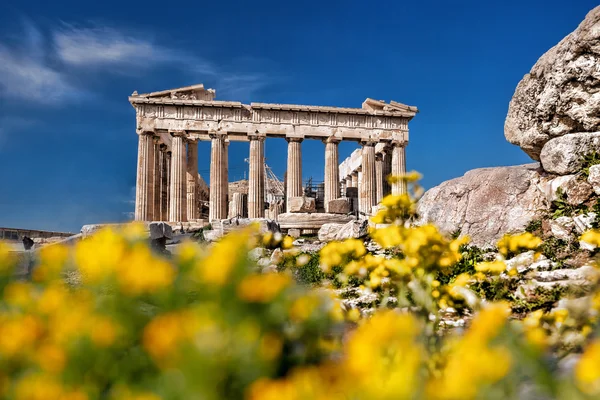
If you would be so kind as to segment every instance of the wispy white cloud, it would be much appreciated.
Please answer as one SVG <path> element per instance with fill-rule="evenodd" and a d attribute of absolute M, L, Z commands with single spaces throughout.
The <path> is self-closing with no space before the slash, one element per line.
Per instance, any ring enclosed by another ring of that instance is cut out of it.
<path fill-rule="evenodd" d="M 14 43 L 10 46 L 0 43 L 0 95 L 26 100 L 38 103 L 59 104 L 72 99 L 77 99 L 86 94 L 85 79 L 78 79 L 90 70 L 110 74 L 139 74 L 140 70 L 146 71 L 158 67 L 175 68 L 194 77 L 200 77 L 214 85 L 219 95 L 244 100 L 269 82 L 263 73 L 246 72 L 243 65 L 226 70 L 210 60 L 195 55 L 183 50 L 169 48 L 133 32 L 103 26 L 79 27 L 62 23 L 56 27 L 49 29 L 49 34 L 43 35 L 36 25 L 26 21 L 23 25 L 23 34 L 19 42 Z"/>
<path fill-rule="evenodd" d="M 51 67 L 47 61 L 43 38 L 39 30 L 26 20 L 23 24 L 23 34 L 20 41 L 11 46 L 0 43 L 0 93 L 9 97 L 28 100 L 43 103 L 51 103 L 63 100 L 78 91 L 68 82 L 65 75 L 58 70 Z"/>

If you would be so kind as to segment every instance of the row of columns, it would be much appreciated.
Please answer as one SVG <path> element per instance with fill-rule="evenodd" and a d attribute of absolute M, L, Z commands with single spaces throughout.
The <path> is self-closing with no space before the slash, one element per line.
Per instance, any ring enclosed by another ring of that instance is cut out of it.
<path fill-rule="evenodd" d="M 198 198 L 198 147 L 196 141 L 186 139 L 185 132 L 172 132 L 171 152 L 152 132 L 142 132 L 139 136 L 135 219 L 143 221 L 160 220 L 182 222 L 199 219 Z M 405 173 L 405 154 L 403 145 L 393 145 L 391 153 L 375 154 L 375 141 L 363 142 L 361 170 L 355 172 L 340 183 L 338 138 L 328 138 L 325 142 L 325 165 L 324 196 L 325 212 L 329 211 L 329 201 L 340 198 L 340 184 L 346 190 L 351 187 L 358 188 L 359 210 L 369 215 L 374 207 L 387 193 L 398 194 L 407 192 L 405 186 L 399 182 L 390 186 L 385 178 L 390 174 L 400 175 Z M 211 147 L 209 220 L 227 219 L 228 179 L 228 141 L 225 133 L 210 133 Z M 249 169 L 248 214 L 250 218 L 264 218 L 265 171 L 264 166 L 264 136 L 249 135 L 250 148 Z M 286 199 L 303 195 L 301 138 L 288 138 Z"/>
<path fill-rule="evenodd" d="M 348 176 L 344 177 L 340 183 L 346 192 L 348 188 L 356 188 L 358 192 L 358 210 L 366 214 L 371 214 L 373 206 L 377 205 L 386 195 L 391 194 L 398 195 L 406 193 L 407 191 L 405 182 L 396 182 L 391 184 L 386 180 L 389 175 L 397 176 L 406 174 L 405 157 L 405 148 L 403 144 L 394 144 L 381 153 L 375 153 L 375 143 L 371 142 L 364 142 L 362 150 L 362 164 L 358 169 Z"/>

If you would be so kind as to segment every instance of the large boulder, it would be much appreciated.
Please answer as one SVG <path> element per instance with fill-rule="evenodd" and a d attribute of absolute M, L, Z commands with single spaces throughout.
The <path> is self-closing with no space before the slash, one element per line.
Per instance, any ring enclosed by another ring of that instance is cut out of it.
<path fill-rule="evenodd" d="M 600 153 L 600 132 L 587 132 L 583 133 L 577 133 L 569 134 L 549 140 L 543 147 L 540 156 L 541 162 L 544 170 L 555 174 L 562 175 L 577 173 L 582 169 L 585 155 L 595 152 Z"/>
<path fill-rule="evenodd" d="M 548 208 L 548 203 L 542 188 L 547 177 L 537 163 L 515 166 L 476 169 L 467 172 L 464 176 L 447 181 L 427 191 L 418 203 L 419 224 L 431 222 L 447 233 L 461 232 L 461 234 L 470 236 L 473 244 L 484 247 L 494 245 L 503 234 L 523 231 L 528 222 L 534 217 L 537 211 Z"/>
<path fill-rule="evenodd" d="M 600 7 L 595 7 L 586 17 L 579 27 L 541 57 L 518 85 L 510 103 L 504 131 L 508 141 L 519 146 L 535 160 L 540 160 L 540 154 L 545 143 L 553 138 L 572 133 L 600 131 L 600 90 L 600 68 Z"/>

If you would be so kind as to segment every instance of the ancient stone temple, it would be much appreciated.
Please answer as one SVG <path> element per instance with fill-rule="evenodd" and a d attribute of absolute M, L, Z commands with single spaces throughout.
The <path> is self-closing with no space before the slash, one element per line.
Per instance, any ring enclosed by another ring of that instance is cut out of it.
<path fill-rule="evenodd" d="M 405 148 L 408 142 L 408 123 L 418 112 L 417 108 L 392 101 L 388 103 L 367 98 L 360 108 L 354 108 L 258 103 L 243 104 L 239 102 L 215 100 L 215 89 L 205 89 L 202 84 L 182 88 L 144 94 L 133 93 L 128 99 L 136 111 L 136 128 L 139 139 L 138 153 L 135 219 L 143 221 L 160 220 L 175 222 L 199 220 L 199 209 L 201 191 L 198 170 L 198 156 L 210 158 L 209 221 L 228 218 L 228 144 L 233 141 L 249 142 L 249 183 L 247 197 L 247 215 L 251 218 L 265 218 L 265 140 L 269 138 L 286 138 L 288 145 L 285 210 L 301 202 L 300 209 L 311 206 L 294 198 L 303 197 L 302 178 L 302 141 L 307 140 L 320 140 L 325 144 L 324 207 L 326 212 L 334 212 L 355 190 L 361 212 L 368 215 L 386 192 L 401 193 L 404 189 L 399 185 L 389 188 L 384 177 L 390 173 L 399 174 L 405 171 Z M 338 146 L 341 141 L 355 141 L 363 146 L 340 165 L 338 157 Z M 198 141 L 211 141 L 210 155 L 198 155 Z"/>

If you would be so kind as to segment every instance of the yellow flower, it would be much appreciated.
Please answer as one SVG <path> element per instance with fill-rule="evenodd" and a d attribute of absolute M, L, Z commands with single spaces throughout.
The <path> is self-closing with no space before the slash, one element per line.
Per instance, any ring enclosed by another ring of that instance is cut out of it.
<path fill-rule="evenodd" d="M 293 244 L 294 240 L 293 238 L 289 236 L 285 236 L 282 242 L 282 243 L 281 247 L 284 249 L 289 249 L 293 248 Z"/>
<path fill-rule="evenodd" d="M 290 310 L 290 317 L 292 321 L 298 322 L 302 322 L 310 318 L 315 309 L 319 306 L 321 302 L 320 298 L 315 295 L 310 294 L 296 299 L 292 304 Z"/>
<path fill-rule="evenodd" d="M 246 276 L 240 283 L 237 288 L 237 294 L 239 298 L 247 302 L 266 303 L 271 301 L 285 288 L 291 283 L 291 278 L 287 275 L 279 273 L 269 273 L 267 274 L 258 274 Z"/>
<path fill-rule="evenodd" d="M 594 340 L 586 349 L 576 365 L 574 373 L 579 388 L 584 392 L 590 395 L 596 395 L 600 394 L 600 340 Z"/>
<path fill-rule="evenodd" d="M 233 271 L 236 264 L 244 253 L 247 252 L 251 234 L 253 230 L 247 229 L 230 233 L 221 240 L 213 245 L 207 255 L 196 263 L 195 268 L 195 275 L 197 279 L 208 284 L 219 286 L 223 286 L 228 280 Z"/>
<path fill-rule="evenodd" d="M 15 266 L 16 258 L 9 245 L 1 241 L 0 242 L 0 276 L 5 276 L 11 274 Z"/>
<path fill-rule="evenodd" d="M 259 354 L 262 359 L 269 361 L 276 359 L 281 353 L 283 345 L 283 341 L 277 334 L 271 333 L 267 333 L 261 337 L 259 347 Z"/>
<path fill-rule="evenodd" d="M 589 230 L 582 234 L 580 238 L 581 241 L 588 243 L 597 247 L 600 247 L 600 231 L 595 229 L 591 229 L 593 230 Z"/>
<path fill-rule="evenodd" d="M 7 304 L 19 307 L 22 309 L 30 308 L 34 303 L 33 291 L 33 287 L 31 284 L 24 282 L 10 282 L 4 289 L 4 300 Z"/>
<path fill-rule="evenodd" d="M 198 328 L 198 320 L 195 315 L 188 311 L 178 311 L 160 315 L 153 319 L 144 329 L 142 341 L 144 348 L 160 366 L 167 366 L 172 359 L 177 356 L 177 351 L 180 345 L 185 341 L 191 339 Z"/>
<path fill-rule="evenodd" d="M 485 262 L 481 262 L 475 265 L 475 270 L 479 272 L 484 272 L 496 275 L 500 274 L 506 270 L 506 265 L 503 261 L 495 260 L 496 261 Z"/>
<path fill-rule="evenodd" d="M 117 275 L 117 280 L 123 292 L 130 295 L 138 295 L 146 293 L 153 293 L 170 285 L 175 278 L 175 272 L 174 267 L 165 260 L 159 258 L 153 255 L 148 247 L 142 243 L 138 243 L 122 258 Z"/>
<path fill-rule="evenodd" d="M 56 278 L 63 269 L 69 256 L 69 250 L 66 246 L 59 244 L 52 244 L 44 247 L 40 250 L 40 263 L 33 272 L 33 278 L 37 281 L 41 281 Z"/>
<path fill-rule="evenodd" d="M 104 316 L 94 316 L 90 322 L 90 336 L 93 343 L 97 346 L 102 348 L 111 346 L 115 341 L 117 336 L 118 330 L 117 324 L 109 318 Z"/>
<path fill-rule="evenodd" d="M 66 363 L 66 354 L 62 348 L 54 344 L 46 343 L 39 347 L 36 351 L 35 357 L 40 367 L 47 372 L 56 374 L 61 372 L 63 370 Z"/>
<path fill-rule="evenodd" d="M 537 249 L 542 242 L 542 240 L 529 232 L 525 232 L 517 235 L 505 235 L 497 244 L 499 252 L 506 258 L 510 253 L 518 253 L 525 250 L 532 250 Z"/>
<path fill-rule="evenodd" d="M 101 230 L 90 238 L 81 241 L 76 245 L 75 252 L 75 260 L 85 282 L 98 283 L 113 273 L 125 253 L 125 244 L 124 240 L 108 227 Z"/>

